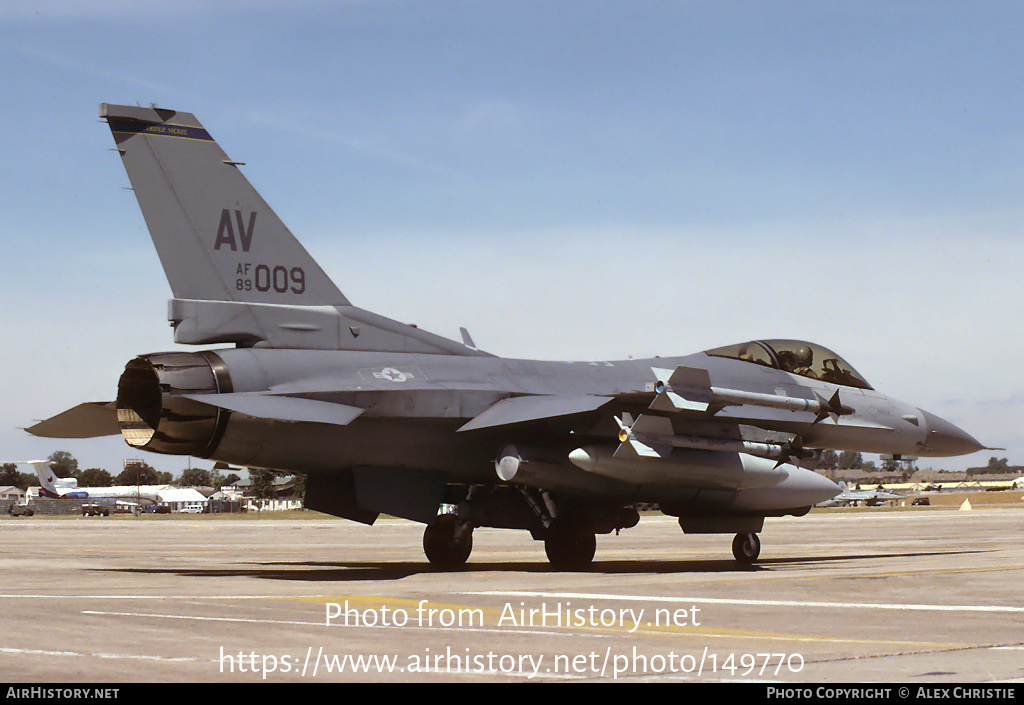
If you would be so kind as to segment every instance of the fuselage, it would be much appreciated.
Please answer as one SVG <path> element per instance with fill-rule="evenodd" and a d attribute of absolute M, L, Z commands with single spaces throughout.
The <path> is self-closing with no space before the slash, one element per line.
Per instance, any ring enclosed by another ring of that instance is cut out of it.
<path fill-rule="evenodd" d="M 63 499 L 91 499 L 95 500 L 114 499 L 129 499 L 145 503 L 156 503 L 159 499 L 155 488 L 147 486 L 134 487 L 130 486 L 116 486 L 112 487 L 85 487 L 62 490 L 58 487 L 56 492 L 40 487 L 40 494 L 45 497 Z"/>
<path fill-rule="evenodd" d="M 957 428 L 918 408 L 872 390 L 834 384 L 747 362 L 700 353 L 674 358 L 586 362 L 560 362 L 448 355 L 232 348 L 200 353 L 173 353 L 136 359 L 138 367 L 156 370 L 131 394 L 163 407 L 157 432 L 138 440 L 125 433 L 128 442 L 148 450 L 190 453 L 245 466 L 258 466 L 303 473 L 328 473 L 343 467 L 366 465 L 438 470 L 464 482 L 493 482 L 496 453 L 508 442 L 550 446 L 567 453 L 586 443 L 617 444 L 615 418 L 623 412 L 640 413 L 650 405 L 665 372 L 681 367 L 705 369 L 713 387 L 739 390 L 775 399 L 812 401 L 836 394 L 853 412 L 820 421 L 814 412 L 747 404 L 725 406 L 712 412 L 681 412 L 673 416 L 675 428 L 706 437 L 736 438 L 734 430 L 744 425 L 800 437 L 805 447 L 917 456 L 948 455 L 976 450 L 982 446 Z M 184 392 L 287 395 L 363 410 L 350 424 L 300 423 L 252 417 L 180 398 Z M 458 430 L 500 400 L 523 396 L 576 398 L 599 397 L 594 412 L 540 417 L 533 423 L 497 424 L 465 431 Z M 119 406 L 143 406 L 119 394 Z"/>

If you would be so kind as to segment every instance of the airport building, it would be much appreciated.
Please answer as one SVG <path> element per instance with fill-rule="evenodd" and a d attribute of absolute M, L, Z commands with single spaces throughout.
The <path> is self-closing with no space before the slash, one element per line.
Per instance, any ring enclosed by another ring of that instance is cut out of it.
<path fill-rule="evenodd" d="M 26 500 L 36 513 L 55 515 L 91 513 L 87 509 L 98 507 L 97 513 L 135 513 L 139 511 L 146 511 L 155 506 L 165 506 L 171 512 L 203 513 L 208 511 L 209 499 L 194 488 L 180 488 L 169 485 L 157 486 L 140 486 L 137 493 L 119 493 L 115 496 L 100 496 L 51 498 L 40 496 L 38 487 L 29 488 L 26 498 L 21 499 L 23 504 Z"/>
<path fill-rule="evenodd" d="M 6 506 L 13 502 L 19 504 L 24 504 L 27 496 L 26 491 L 14 486 L 0 486 L 0 503 Z"/>

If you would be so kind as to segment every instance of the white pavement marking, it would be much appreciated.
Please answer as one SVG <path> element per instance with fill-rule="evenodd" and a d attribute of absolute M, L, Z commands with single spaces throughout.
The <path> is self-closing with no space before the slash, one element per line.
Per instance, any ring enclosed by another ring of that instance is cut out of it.
<path fill-rule="evenodd" d="M 718 604 L 765 606 L 810 607 L 833 609 L 876 609 L 965 612 L 997 612 L 1024 613 L 1024 606 L 988 605 L 952 605 L 900 603 L 864 603 L 744 599 L 699 597 L 693 596 L 668 596 L 664 597 L 635 595 L 527 591 L 478 591 L 464 593 L 480 595 L 561 599 L 577 599 L 664 602 L 678 603 L 683 602 Z"/>

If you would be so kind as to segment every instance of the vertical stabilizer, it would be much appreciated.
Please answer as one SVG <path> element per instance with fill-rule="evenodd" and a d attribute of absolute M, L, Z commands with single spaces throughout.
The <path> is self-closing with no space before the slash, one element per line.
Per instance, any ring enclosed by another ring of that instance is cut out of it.
<path fill-rule="evenodd" d="M 100 117 L 107 120 L 173 292 L 176 299 L 298 306 L 347 306 L 349 302 L 306 251 L 229 158 L 192 114 L 161 109 L 101 104 Z"/>
<path fill-rule="evenodd" d="M 62 494 L 61 490 L 56 486 L 56 481 L 58 480 L 52 472 L 49 461 L 36 460 L 38 461 L 26 461 L 24 464 L 32 465 L 40 481 L 40 496 L 51 498 L 59 498 Z"/>
<path fill-rule="evenodd" d="M 487 353 L 353 306 L 282 222 L 193 115 L 167 109 L 101 104 L 100 115 L 109 125 L 173 293 L 168 312 L 176 342 L 187 344 L 233 343 L 240 346 L 474 355 Z"/>

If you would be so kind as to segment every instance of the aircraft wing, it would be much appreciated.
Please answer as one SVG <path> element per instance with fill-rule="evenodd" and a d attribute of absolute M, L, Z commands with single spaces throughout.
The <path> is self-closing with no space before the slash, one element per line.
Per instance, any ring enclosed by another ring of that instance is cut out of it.
<path fill-rule="evenodd" d="M 37 436 L 52 438 L 88 438 L 120 434 L 114 402 L 90 402 L 81 404 L 26 429 L 30 433 Z"/>
<path fill-rule="evenodd" d="M 539 420 L 594 411 L 612 401 L 613 397 L 590 395 L 569 396 L 549 395 L 533 395 L 506 398 L 495 403 L 460 428 L 459 432 Z"/>

